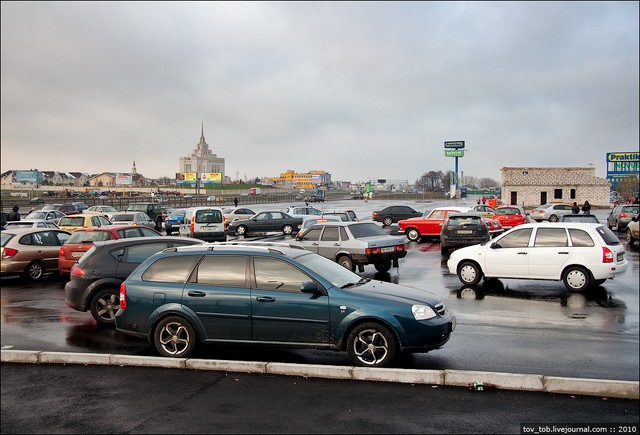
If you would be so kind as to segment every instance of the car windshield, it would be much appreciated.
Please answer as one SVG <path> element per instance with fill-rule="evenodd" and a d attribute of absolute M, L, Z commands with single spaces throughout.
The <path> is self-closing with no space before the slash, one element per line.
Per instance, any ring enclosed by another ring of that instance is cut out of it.
<path fill-rule="evenodd" d="M 59 222 L 59 226 L 83 226 L 85 221 L 84 217 L 63 217 Z"/>
<path fill-rule="evenodd" d="M 388 233 L 374 223 L 362 223 L 350 225 L 349 228 L 354 237 L 357 238 L 384 235 L 388 235 Z"/>
<path fill-rule="evenodd" d="M 119 222 L 126 221 L 133 221 L 134 219 L 134 215 L 132 214 L 118 214 L 113 216 L 112 221 L 121 221 Z"/>
<path fill-rule="evenodd" d="M 111 236 L 110 232 L 106 231 L 74 231 L 71 236 L 67 241 L 67 244 L 80 243 L 87 241 L 95 242 L 96 241 L 103 241 L 110 240 Z"/>
<path fill-rule="evenodd" d="M 60 208 L 60 206 L 58 205 L 44 205 L 41 210 L 47 211 L 56 210 Z"/>
<path fill-rule="evenodd" d="M 41 212 L 37 211 L 35 212 L 30 213 L 23 219 L 27 220 L 32 219 L 45 219 L 47 214 L 46 212 Z"/>
<path fill-rule="evenodd" d="M 360 282 L 362 278 L 358 275 L 334 261 L 321 256 L 310 253 L 305 255 L 302 255 L 296 259 L 300 264 L 310 269 L 337 287 L 340 288 L 347 286 L 350 284 L 356 284 Z"/>
<path fill-rule="evenodd" d="M 169 217 L 175 218 L 176 217 L 184 217 L 185 213 L 186 215 L 186 210 L 177 210 L 179 211 L 175 211 L 170 214 Z"/>

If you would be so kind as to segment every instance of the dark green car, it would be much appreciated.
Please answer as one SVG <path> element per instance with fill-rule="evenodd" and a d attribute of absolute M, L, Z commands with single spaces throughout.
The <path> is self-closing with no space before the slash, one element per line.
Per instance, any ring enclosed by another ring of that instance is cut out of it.
<path fill-rule="evenodd" d="M 116 329 L 121 332 L 149 340 L 161 355 L 169 357 L 189 357 L 199 343 L 238 343 L 313 348 L 347 352 L 355 366 L 387 367 L 403 352 L 425 352 L 442 347 L 449 339 L 456 322 L 441 300 L 428 292 L 391 283 L 364 279 L 333 261 L 295 246 L 275 243 L 228 242 L 167 249 L 146 260 L 121 285 L 120 308 L 116 316 Z"/>

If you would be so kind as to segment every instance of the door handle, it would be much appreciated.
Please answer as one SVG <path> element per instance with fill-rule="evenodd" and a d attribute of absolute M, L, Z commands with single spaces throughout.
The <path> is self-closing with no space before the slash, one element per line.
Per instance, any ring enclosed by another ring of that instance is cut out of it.
<path fill-rule="evenodd" d="M 275 302 L 275 298 L 269 297 L 258 297 L 255 299 L 259 302 Z"/>
<path fill-rule="evenodd" d="M 202 297 L 206 296 L 206 293 L 201 291 L 189 291 L 188 294 L 188 296 L 197 297 Z"/>
<path fill-rule="evenodd" d="M 562 254 L 567 255 L 570 253 L 565 251 L 561 251 L 559 252 L 558 253 L 558 254 Z"/>
<path fill-rule="evenodd" d="M 525 252 L 518 252 L 519 255 L 526 255 L 529 253 Z"/>

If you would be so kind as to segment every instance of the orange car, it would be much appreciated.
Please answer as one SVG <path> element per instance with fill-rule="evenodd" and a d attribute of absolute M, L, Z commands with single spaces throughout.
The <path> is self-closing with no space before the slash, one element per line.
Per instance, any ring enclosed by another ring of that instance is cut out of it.
<path fill-rule="evenodd" d="M 94 241 L 103 241 L 134 237 L 157 236 L 162 234 L 148 227 L 124 225 L 122 226 L 116 226 L 89 228 L 80 228 L 74 231 L 69 239 L 59 248 L 58 264 L 61 275 L 70 273 L 71 269 L 77 262 L 93 245 Z"/>

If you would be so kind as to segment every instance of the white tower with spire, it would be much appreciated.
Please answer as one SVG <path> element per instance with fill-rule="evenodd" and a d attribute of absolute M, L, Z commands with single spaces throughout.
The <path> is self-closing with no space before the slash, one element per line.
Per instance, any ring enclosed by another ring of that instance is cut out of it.
<path fill-rule="evenodd" d="M 205 140 L 204 133 L 204 126 L 202 121 L 200 139 L 195 148 L 189 156 L 185 157 L 180 157 L 179 166 L 179 172 L 194 172 L 198 173 L 198 176 L 203 173 L 221 173 L 221 179 L 224 180 L 225 176 L 225 159 L 219 157 L 212 152 Z"/>

